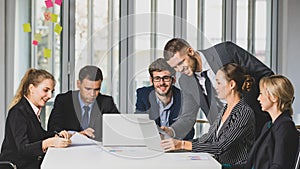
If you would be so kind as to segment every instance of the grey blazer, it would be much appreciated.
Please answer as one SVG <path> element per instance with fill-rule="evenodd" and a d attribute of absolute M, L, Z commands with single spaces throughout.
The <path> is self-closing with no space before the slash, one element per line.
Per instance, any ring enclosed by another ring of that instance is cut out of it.
<path fill-rule="evenodd" d="M 230 63 L 234 63 L 238 64 L 246 69 L 247 73 L 255 79 L 255 83 L 252 87 L 251 92 L 248 92 L 245 96 L 245 101 L 253 110 L 255 114 L 256 122 L 256 136 L 259 136 L 261 130 L 263 126 L 266 122 L 270 120 L 268 113 L 262 112 L 260 105 L 257 100 L 259 92 L 258 82 L 262 77 L 267 76 L 274 74 L 272 70 L 265 65 L 254 56 L 240 47 L 231 42 L 223 42 L 205 50 L 199 50 L 201 51 L 215 74 L 223 65 Z M 184 134 L 188 132 L 187 128 L 188 129 L 192 127 L 195 123 L 198 111 L 205 104 L 201 101 L 204 99 L 203 93 L 199 87 L 198 81 L 196 81 L 195 77 L 189 77 L 183 74 L 182 74 L 179 80 L 180 87 L 182 91 L 183 95 L 182 117 L 173 124 L 172 127 L 176 133 L 180 133 Z M 211 104 L 209 108 L 204 112 L 211 125 L 215 121 L 222 107 L 222 105 L 216 97 L 212 96 L 209 100 L 211 100 Z M 181 120 L 186 124 L 184 128 L 179 124 L 182 124 Z M 213 91 L 213 88 L 209 89 Z"/>

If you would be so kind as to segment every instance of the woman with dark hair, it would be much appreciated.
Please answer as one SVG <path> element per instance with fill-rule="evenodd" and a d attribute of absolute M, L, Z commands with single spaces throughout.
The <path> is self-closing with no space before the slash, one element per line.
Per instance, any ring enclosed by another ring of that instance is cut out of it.
<path fill-rule="evenodd" d="M 218 161 L 225 166 L 233 166 L 245 164 L 247 160 L 248 154 L 255 138 L 255 119 L 253 111 L 248 104 L 246 104 L 243 98 L 243 93 L 249 91 L 254 80 L 248 75 L 246 75 L 245 70 L 237 64 L 231 63 L 221 68 L 216 75 L 216 91 L 219 99 L 225 99 L 227 103 L 226 103 L 218 117 L 210 127 L 208 132 L 201 137 L 190 141 L 171 139 L 162 140 L 162 147 L 167 151 L 182 149 L 189 150 L 193 152 L 205 152 L 213 154 Z"/>

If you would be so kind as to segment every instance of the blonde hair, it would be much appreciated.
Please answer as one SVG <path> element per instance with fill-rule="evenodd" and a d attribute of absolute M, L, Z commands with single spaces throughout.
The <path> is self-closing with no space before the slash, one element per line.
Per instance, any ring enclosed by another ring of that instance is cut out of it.
<path fill-rule="evenodd" d="M 39 85 L 43 80 L 47 79 L 51 79 L 54 83 L 55 86 L 55 79 L 52 74 L 51 74 L 45 70 L 39 69 L 29 68 L 31 69 L 28 69 L 22 79 L 15 95 L 13 99 L 9 105 L 9 108 L 7 109 L 10 109 L 19 102 L 23 95 L 27 97 L 29 93 L 29 85 L 31 84 L 35 86 Z"/>
<path fill-rule="evenodd" d="M 271 75 L 273 76 L 265 77 L 264 77 L 261 79 L 259 84 L 260 88 L 264 88 L 265 87 L 267 91 L 271 96 L 276 98 L 278 99 L 278 103 L 277 108 L 282 112 L 288 110 L 291 116 L 293 113 L 292 105 L 294 98 L 294 88 L 291 82 L 287 78 L 282 75 Z"/>

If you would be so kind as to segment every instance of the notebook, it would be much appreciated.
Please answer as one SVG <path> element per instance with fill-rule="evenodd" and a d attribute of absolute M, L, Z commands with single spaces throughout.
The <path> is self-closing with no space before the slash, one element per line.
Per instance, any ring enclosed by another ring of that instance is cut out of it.
<path fill-rule="evenodd" d="M 138 119 L 149 120 L 149 115 L 147 114 L 103 114 L 103 137 L 102 141 L 103 146 L 146 146 L 144 141 L 144 137 L 141 130 Z"/>

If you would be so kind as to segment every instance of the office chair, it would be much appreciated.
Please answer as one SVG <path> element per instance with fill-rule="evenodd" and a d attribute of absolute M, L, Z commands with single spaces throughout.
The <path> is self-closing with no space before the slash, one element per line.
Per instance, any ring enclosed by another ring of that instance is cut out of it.
<path fill-rule="evenodd" d="M 4 167 L 8 169 L 17 169 L 16 165 L 9 161 L 0 161 L 0 168 L 3 168 Z"/>
<path fill-rule="evenodd" d="M 296 161 L 295 169 L 299 169 L 300 161 L 299 163 L 300 159 L 300 151 L 298 151 L 298 153 Z"/>
<path fill-rule="evenodd" d="M 300 131 L 298 128 L 299 141 L 298 150 L 298 154 L 297 155 L 295 169 L 299 169 L 300 165 Z"/>

